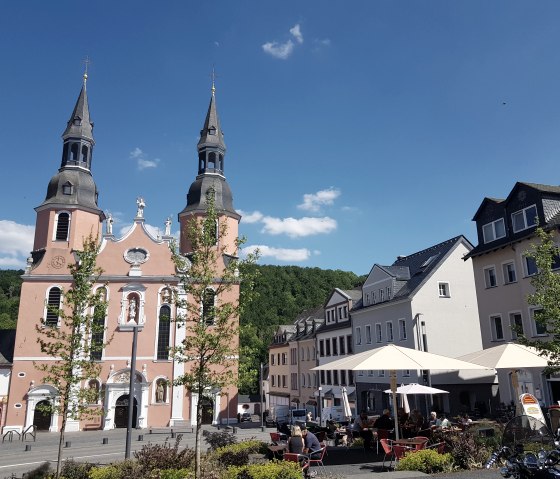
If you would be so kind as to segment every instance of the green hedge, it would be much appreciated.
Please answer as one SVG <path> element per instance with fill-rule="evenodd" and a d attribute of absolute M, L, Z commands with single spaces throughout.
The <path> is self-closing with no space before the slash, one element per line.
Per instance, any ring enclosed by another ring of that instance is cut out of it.
<path fill-rule="evenodd" d="M 223 476 L 223 479 L 302 479 L 302 473 L 301 468 L 298 463 L 286 461 L 272 461 L 265 464 L 256 464 L 244 466 L 233 466 L 229 468 Z"/>
<path fill-rule="evenodd" d="M 417 471 L 429 474 L 451 471 L 453 462 L 451 454 L 440 454 L 436 451 L 432 449 L 425 449 L 406 453 L 404 457 L 398 461 L 396 469 L 401 471 L 405 470 L 410 471 Z"/>

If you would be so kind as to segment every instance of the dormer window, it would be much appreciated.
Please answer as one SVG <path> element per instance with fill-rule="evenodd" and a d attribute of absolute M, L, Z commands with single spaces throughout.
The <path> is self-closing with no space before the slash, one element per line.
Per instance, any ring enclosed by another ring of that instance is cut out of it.
<path fill-rule="evenodd" d="M 503 218 L 500 218 L 492 222 L 484 225 L 483 224 L 482 230 L 483 232 L 484 242 L 487 243 L 494 241 L 501 238 L 505 237 L 506 234 L 505 229 L 505 223 Z"/>
<path fill-rule="evenodd" d="M 520 231 L 524 230 L 536 225 L 537 221 L 537 210 L 535 205 L 531 206 L 523 209 L 512 214 L 512 219 L 513 231 L 516 233 Z"/>
<path fill-rule="evenodd" d="M 213 126 L 211 126 L 208 130 L 208 134 L 211 135 L 215 135 L 216 133 L 216 128 Z"/>
<path fill-rule="evenodd" d="M 63 184 L 62 189 L 62 193 L 65 195 L 72 195 L 73 193 L 73 185 L 69 182 L 67 182 Z"/>

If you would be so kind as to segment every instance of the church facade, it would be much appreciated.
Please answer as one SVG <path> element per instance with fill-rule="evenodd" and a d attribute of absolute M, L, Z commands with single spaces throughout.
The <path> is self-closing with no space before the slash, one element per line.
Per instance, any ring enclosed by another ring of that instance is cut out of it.
<path fill-rule="evenodd" d="M 173 380 L 182 375 L 189 366 L 172 360 L 169 349 L 184 340 L 185 330 L 174 321 L 177 311 L 172 292 L 178 286 L 178 273 L 171 254 L 171 220 L 166 221 L 164 235 L 155 238 L 147 231 L 144 215 L 145 203 L 143 198 L 137 198 L 137 211 L 131 229 L 121 237 L 113 235 L 113 219 L 99 208 L 97 188 L 91 170 L 95 142 L 86 89 L 87 74 L 74 109 L 63 135 L 61 166 L 48 184 L 46 198 L 36 209 L 37 214 L 34 245 L 23 279 L 13 362 L 4 432 L 9 430 L 24 431 L 34 424 L 40 430 L 59 431 L 62 417 L 47 413 L 39 405 L 56 400 L 58 393 L 54 387 L 44 382 L 35 364 L 55 360 L 41 353 L 37 340 L 36 326 L 60 328 L 60 319 L 47 306 L 61 306 L 64 293 L 73 283 L 67 267 L 76 261 L 72 251 L 81 249 L 85 238 L 90 234 L 99 240 L 100 248 L 96 263 L 103 271 L 96 286 L 108 302 L 103 337 L 91 337 L 92 341 L 112 340 L 101 350 L 93 352 L 91 360 L 101 363 L 101 376 L 89 379 L 82 386 L 99 390 L 99 402 L 91 406 L 102 411 L 94 419 L 68 420 L 66 430 L 109 429 L 127 426 L 128 407 L 133 407 L 133 426 L 138 428 L 195 425 L 197 402 L 203 403 L 203 423 L 225 422 L 228 411 L 237 411 L 237 387 L 207 390 L 202 398 L 181 386 L 173 386 Z M 205 215 L 207 190 L 213 189 L 220 223 L 227 224 L 228 235 L 223 240 L 225 253 L 234 256 L 240 216 L 233 207 L 232 194 L 224 174 L 225 145 L 216 106 L 215 89 L 213 85 L 210 103 L 198 144 L 198 172 L 187 194 L 187 204 L 178 214 L 180 229 L 179 248 L 181 253 L 189 255 L 189 243 L 185 235 L 187 220 Z M 132 330 L 139 326 L 135 370 L 131 371 Z M 224 298 L 214 298 L 229 302 L 238 300 L 239 292 L 236 285 Z M 134 373 L 135 383 L 133 398 L 129 400 L 129 375 Z"/>

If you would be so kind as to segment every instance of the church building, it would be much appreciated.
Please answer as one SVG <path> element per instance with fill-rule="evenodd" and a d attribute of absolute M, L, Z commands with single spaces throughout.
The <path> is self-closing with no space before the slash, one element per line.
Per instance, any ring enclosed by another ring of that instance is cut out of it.
<path fill-rule="evenodd" d="M 62 138 L 62 159 L 58 171 L 48 182 L 46 198 L 36 209 L 37 214 L 34 244 L 23 278 L 6 420 L 3 432 L 10 430 L 21 432 L 34 425 L 40 430 L 59 431 L 62 418 L 36 406 L 56 400 L 58 392 L 53 386 L 43 382 L 43 375 L 34 364 L 54 360 L 41 352 L 37 339 L 36 327 L 55 328 L 60 326 L 60 319 L 47 306 L 61 306 L 64 292 L 73 283 L 67 266 L 75 262 L 73 251 L 82 249 L 84 239 L 91 234 L 98 239 L 100 246 L 97 264 L 103 271 L 96 286 L 107 301 L 107 311 L 104 320 L 104 338 L 92 336 L 91 341 L 111 340 L 103 350 L 92 352 L 92 360 L 101 363 L 101 376 L 89 379 L 82 386 L 99 390 L 99 404 L 91 405 L 104 411 L 92 419 L 68 420 L 66 431 L 127 427 L 128 407 L 133 407 L 133 426 L 141 428 L 192 425 L 196 424 L 196 406 L 200 400 L 203 405 L 203 423 L 223 423 L 229 411 L 237 412 L 237 387 L 209 390 L 201 397 L 181 386 L 172 386 L 173 380 L 184 373 L 188 365 L 173 361 L 168 350 L 184 339 L 186 330 L 173 321 L 178 311 L 172 300 L 172 291 L 178 284 L 178 273 L 170 250 L 171 220 L 167 219 L 162 237 L 153 237 L 146 227 L 144 215 L 145 203 L 143 198 L 137 198 L 137 210 L 131 229 L 120 238 L 113 233 L 113 219 L 98 206 L 98 190 L 92 174 L 94 139 L 86 89 L 87 74 L 84 76 L 83 86 Z M 197 175 L 188 191 L 186 206 L 178 213 L 181 235 L 178 241 L 180 252 L 188 256 L 189 243 L 185 237 L 186 225 L 190 218 L 204 216 L 206 208 L 206 193 L 210 189 L 214 190 L 216 210 L 220 213 L 218 223 L 227 224 L 225 254 L 235 255 L 240 216 L 233 207 L 232 193 L 224 175 L 225 145 L 216 107 L 215 90 L 213 85 L 210 103 L 197 147 Z M 131 372 L 132 329 L 139 327 L 135 370 Z M 129 374 L 134 374 L 136 387 L 131 402 L 129 398 Z M 223 301 L 237 301 L 240 294 L 236 285 Z"/>

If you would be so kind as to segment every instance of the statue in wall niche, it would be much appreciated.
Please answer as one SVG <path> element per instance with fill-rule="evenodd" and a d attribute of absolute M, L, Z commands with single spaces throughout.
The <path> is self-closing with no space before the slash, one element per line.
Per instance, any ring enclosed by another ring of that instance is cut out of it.
<path fill-rule="evenodd" d="M 129 296 L 128 315 L 128 321 L 129 323 L 133 322 L 137 322 L 137 309 L 138 311 L 137 299 L 135 296 L 131 296 L 130 298 Z"/>
<path fill-rule="evenodd" d="M 163 381 L 159 380 L 157 383 L 156 392 L 156 402 L 159 403 L 163 403 L 165 398 L 165 390 L 164 386 Z"/>

